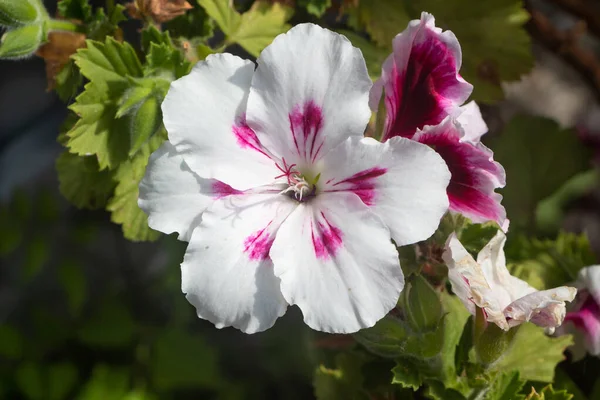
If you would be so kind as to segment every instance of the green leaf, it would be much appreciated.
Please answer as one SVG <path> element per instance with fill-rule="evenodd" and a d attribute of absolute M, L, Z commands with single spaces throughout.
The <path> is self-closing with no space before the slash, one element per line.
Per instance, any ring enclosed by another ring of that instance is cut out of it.
<path fill-rule="evenodd" d="M 83 265 L 69 260 L 68 260 L 61 263 L 58 270 L 58 278 L 63 288 L 66 295 L 70 312 L 73 317 L 78 317 L 86 299 L 86 279 L 83 270 Z"/>
<path fill-rule="evenodd" d="M 460 241 L 463 245 L 472 255 L 476 256 L 479 252 L 496 234 L 500 228 L 496 223 L 492 222 L 480 224 L 469 223 L 465 224 L 462 229 L 457 233 Z"/>
<path fill-rule="evenodd" d="M 212 37 L 214 33 L 214 21 L 210 18 L 205 10 L 196 1 L 190 2 L 194 7 L 193 9 L 189 10 L 184 14 L 164 24 L 164 29 L 169 32 L 174 38 L 181 37 L 201 39 L 203 40 Z"/>
<path fill-rule="evenodd" d="M 153 87 L 143 86 L 139 86 L 135 85 L 126 90 L 120 99 L 118 105 L 119 107 L 116 114 L 116 118 L 120 118 L 130 113 L 134 108 L 134 107 L 138 106 L 151 95 L 153 91 Z"/>
<path fill-rule="evenodd" d="M 17 59 L 26 57 L 31 55 L 35 52 L 45 39 L 45 35 L 43 26 L 40 22 L 36 24 L 27 25 L 11 29 L 5 32 L 0 41 L 0 59 Z"/>
<path fill-rule="evenodd" d="M 94 400 L 123 399 L 129 391 L 129 385 L 130 373 L 127 369 L 121 368 L 111 368 L 105 365 L 97 365 L 92 372 L 92 378 L 84 386 L 81 392 L 77 397 L 77 400 Z"/>
<path fill-rule="evenodd" d="M 405 29 L 410 19 L 405 8 L 403 1 L 391 0 L 371 1 L 367 0 L 363 0 L 358 3 L 358 8 L 349 8 L 350 19 L 349 21 L 350 25 L 360 30 L 364 28 L 378 46 L 389 50 L 387 54 L 391 53 L 392 39 L 399 33 Z"/>
<path fill-rule="evenodd" d="M 2 324 L 0 327 L 0 356 L 8 358 L 17 360 L 21 358 L 23 350 L 23 340 L 18 330 L 10 325 Z"/>
<path fill-rule="evenodd" d="M 155 134 L 162 124 L 162 117 L 159 100 L 154 96 L 150 96 L 138 107 L 133 118 L 130 130 L 131 140 L 131 149 L 129 155 L 132 156 Z"/>
<path fill-rule="evenodd" d="M 27 362 L 19 365 L 15 374 L 15 380 L 21 392 L 25 395 L 28 400 L 45 400 L 44 373 L 40 364 L 36 364 L 32 362 Z"/>
<path fill-rule="evenodd" d="M 299 6 L 304 8 L 311 14 L 317 17 L 321 17 L 327 10 L 332 4 L 331 0 L 299 0 L 297 3 Z"/>
<path fill-rule="evenodd" d="M 67 19 L 71 19 L 80 20 L 86 22 L 90 20 L 92 16 L 92 8 L 88 0 L 62 0 L 58 2 L 57 7 L 59 13 L 63 18 Z"/>
<path fill-rule="evenodd" d="M 109 15 L 106 14 L 103 8 L 97 8 L 96 11 L 90 20 L 86 22 L 87 37 L 93 40 L 102 40 L 109 36 L 114 35 L 119 31 L 118 24 L 126 19 L 123 13 L 125 7 L 120 4 L 116 4 L 110 11 Z"/>
<path fill-rule="evenodd" d="M 51 400 L 61 400 L 66 399 L 77 382 L 78 376 L 78 370 L 73 364 L 67 363 L 61 363 L 59 364 L 54 364 L 48 367 L 46 380 L 48 385 L 47 395 L 46 399 Z"/>
<path fill-rule="evenodd" d="M 220 374 L 217 353 L 214 347 L 205 342 L 201 336 L 191 334 L 175 328 L 167 328 L 160 333 L 153 346 L 151 366 L 152 382 L 157 389 L 164 392 L 179 389 L 191 389 L 196 388 L 213 389 L 220 386 Z"/>
<path fill-rule="evenodd" d="M 414 274 L 408 278 L 402 293 L 403 309 L 407 317 L 409 323 L 414 330 L 423 331 L 436 328 L 440 322 L 442 315 L 442 307 L 437 293 L 422 275 Z"/>
<path fill-rule="evenodd" d="M 101 303 L 94 313 L 77 332 L 77 337 L 80 342 L 92 347 L 111 348 L 125 347 L 131 343 L 134 337 L 136 326 L 128 309 L 114 298 L 110 298 Z"/>
<path fill-rule="evenodd" d="M 250 10 L 243 14 L 239 14 L 236 10 L 231 7 L 229 0 L 198 0 L 199 4 L 204 8 L 209 16 L 215 20 L 225 35 L 227 43 L 238 43 L 243 47 L 252 55 L 257 57 L 260 53 L 277 35 L 287 31 L 291 27 L 285 23 L 291 16 L 293 10 L 278 3 L 270 5 L 264 2 L 258 2 L 254 3 Z"/>
<path fill-rule="evenodd" d="M 58 174 L 60 192 L 66 199 L 77 207 L 82 208 L 96 209 L 104 207 L 112 194 L 115 184 L 113 180 L 113 173 L 109 171 L 100 171 L 97 158 L 92 156 L 80 156 L 67 152 L 63 152 L 58 158 L 56 162 L 56 167 Z"/>
<path fill-rule="evenodd" d="M 418 367 L 408 359 L 400 359 L 392 371 L 393 375 L 392 383 L 401 385 L 401 386 L 406 388 L 410 388 L 415 391 L 419 389 L 423 384 L 423 378 L 420 374 Z"/>
<path fill-rule="evenodd" d="M 504 372 L 519 371 L 521 379 L 545 382 L 552 382 L 554 377 L 554 372 L 556 365 L 564 359 L 564 350 L 573 343 L 572 337 L 568 335 L 554 338 L 546 336 L 543 329 L 529 323 L 521 325 L 513 340 L 509 348 L 504 355 L 490 367 L 490 370 Z"/>
<path fill-rule="evenodd" d="M 490 143 L 496 161 L 503 165 L 511 182 L 502 191 L 504 204 L 513 226 L 527 227 L 532 228 L 535 223 L 535 211 L 539 202 L 553 193 L 569 179 L 579 172 L 589 168 L 588 151 L 572 130 L 563 130 L 554 122 L 545 118 L 529 116 L 517 116 L 511 120 L 502 133 Z M 562 167 L 556 169 L 557 164 Z"/>
<path fill-rule="evenodd" d="M 363 391 L 364 378 L 360 368 L 369 360 L 367 356 L 358 352 L 347 352 L 338 354 L 335 358 L 335 367 L 331 369 L 321 364 L 316 370 L 313 380 L 316 398 L 319 400 L 332 400 L 345 399 L 349 400 L 362 399 L 367 399 L 366 395 Z"/>
<path fill-rule="evenodd" d="M 484 400 L 522 400 L 525 396 L 519 394 L 525 383 L 520 377 L 518 371 L 507 372 L 498 374 L 490 386 L 489 389 L 485 395 Z"/>
<path fill-rule="evenodd" d="M 553 389 L 551 384 L 542 389 L 539 393 L 532 387 L 530 394 L 526 398 L 526 400 L 569 400 L 573 399 L 573 395 L 564 390 L 560 390 L 558 391 Z"/>
<path fill-rule="evenodd" d="M 379 321 L 373 327 L 361 330 L 353 334 L 354 338 L 372 353 L 382 357 L 395 358 L 404 355 L 405 349 L 405 343 L 409 334 L 409 329 L 403 321 L 392 315 L 388 315 Z"/>
<path fill-rule="evenodd" d="M 27 245 L 27 249 L 23 267 L 23 277 L 27 282 L 37 276 L 41 271 L 44 265 L 46 264 L 50 257 L 51 253 L 49 238 L 43 236 L 37 233 L 36 236 L 29 241 Z"/>
<path fill-rule="evenodd" d="M 127 239 L 135 241 L 147 241 L 156 240 L 161 234 L 149 228 L 147 222 L 147 215 L 137 206 L 139 183 L 144 176 L 145 170 L 150 154 L 157 149 L 164 140 L 164 135 L 156 134 L 145 144 L 141 148 L 138 152 L 132 159 L 125 162 L 118 168 L 115 178 L 117 185 L 114 196 L 110 201 L 107 208 L 111 213 L 111 220 L 115 223 L 122 224 L 123 233 Z"/>
<path fill-rule="evenodd" d="M 44 17 L 43 7 L 38 1 L 32 0 L 0 0 L 0 25 L 5 25 L 11 27 L 22 25 L 27 25 L 43 17 Z"/>
<path fill-rule="evenodd" d="M 526 281 L 539 290 L 543 290 L 573 283 L 576 279 L 579 271 L 583 268 L 596 263 L 596 257 L 585 234 L 578 235 L 573 233 L 561 232 L 555 240 L 543 240 L 522 237 L 514 239 L 506 253 L 516 262 L 508 267 L 512 274 Z"/>

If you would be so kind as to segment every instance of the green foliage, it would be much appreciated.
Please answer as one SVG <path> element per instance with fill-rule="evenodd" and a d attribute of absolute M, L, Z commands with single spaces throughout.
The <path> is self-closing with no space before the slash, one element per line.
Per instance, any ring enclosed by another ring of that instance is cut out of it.
<path fill-rule="evenodd" d="M 530 323 L 526 323 L 521 326 L 513 339 L 509 348 L 503 356 L 490 366 L 491 370 L 502 372 L 519 371 L 521 379 L 545 382 L 552 382 L 556 365 L 564 359 L 564 350 L 573 343 L 571 336 L 568 335 L 554 338 L 546 336 L 543 329 L 536 326 Z"/>
<path fill-rule="evenodd" d="M 570 178 L 589 167 L 588 151 L 577 137 L 573 131 L 560 129 L 556 123 L 546 118 L 527 116 L 517 116 L 510 121 L 500 136 L 490 143 L 494 151 L 494 158 L 503 165 L 510 182 L 502 191 L 504 205 L 511 218 L 511 228 L 526 227 L 531 228 L 535 226 L 535 213 L 538 203 L 556 191 Z M 560 164 L 560 168 L 555 167 Z"/>
<path fill-rule="evenodd" d="M 298 6 L 305 8 L 309 13 L 317 17 L 321 17 L 332 4 L 331 0 L 298 0 Z"/>
<path fill-rule="evenodd" d="M 560 232 L 557 238 L 553 240 L 549 239 L 542 240 L 534 238 L 528 239 L 524 237 L 516 238 L 507 250 L 510 260 L 514 262 L 509 268 L 512 274 L 528 282 L 538 289 L 542 290 L 573 283 L 576 279 L 580 269 L 596 263 L 596 257 L 585 234 L 580 235 L 564 232 Z"/>
<path fill-rule="evenodd" d="M 422 275 L 413 275 L 408 278 L 402 293 L 403 307 L 406 317 L 411 328 L 417 331 L 423 331 L 436 328 L 442 317 L 442 306 L 436 292 L 433 288 Z"/>
<path fill-rule="evenodd" d="M 266 3 L 258 2 L 254 3 L 251 9 L 245 13 L 241 14 L 231 7 L 229 0 L 198 0 L 199 4 L 203 7 L 209 16 L 214 19 L 217 24 L 226 37 L 225 42 L 227 44 L 237 43 L 255 57 L 279 34 L 286 31 L 291 27 L 285 23 L 291 16 L 292 10 L 278 3 L 271 5 Z"/>
<path fill-rule="evenodd" d="M 117 348 L 126 346 L 132 342 L 135 334 L 135 327 L 129 310 L 113 298 L 109 298 L 101 303 L 94 312 L 93 316 L 78 330 L 77 335 L 78 340 L 82 343 L 93 347 L 108 348 Z"/>
<path fill-rule="evenodd" d="M 26 57 L 33 54 L 45 39 L 46 33 L 43 24 L 32 24 L 11 29 L 4 33 L 4 34 L 0 40 L 0 59 L 16 59 Z"/>
<path fill-rule="evenodd" d="M 518 371 L 510 371 L 512 372 L 499 373 L 489 387 L 489 389 L 485 395 L 484 400 L 523 400 L 524 396 L 519 393 L 523 387 L 525 382 L 521 380 Z"/>
<path fill-rule="evenodd" d="M 555 391 L 552 387 L 552 385 L 547 385 L 543 390 L 538 393 L 533 387 L 530 393 L 526 398 L 526 400 L 569 400 L 573 399 L 573 395 L 568 393 L 564 390 Z"/>
<path fill-rule="evenodd" d="M 209 17 L 204 9 L 195 1 L 190 1 L 194 8 L 188 11 L 183 15 L 176 18 L 164 24 L 164 31 L 170 33 L 172 37 L 178 38 L 176 37 L 195 38 L 205 40 L 213 36 L 214 30 L 214 20 Z"/>
<path fill-rule="evenodd" d="M 86 299 L 86 279 L 83 270 L 83 266 L 76 262 L 70 260 L 66 260 L 59 265 L 58 276 L 59 280 L 64 290 L 69 310 L 72 316 L 75 317 L 79 316 Z"/>
<path fill-rule="evenodd" d="M 57 9 L 61 16 L 68 19 L 72 19 L 84 21 L 89 21 L 92 17 L 92 8 L 88 1 L 89 0 L 60 0 L 57 5 Z"/>
<path fill-rule="evenodd" d="M 37 364 L 30 362 L 26 362 L 19 365 L 16 371 L 16 381 L 19 387 L 29 400 L 65 400 L 72 390 L 78 378 L 78 371 L 72 364 L 64 363 L 45 365 Z"/>
<path fill-rule="evenodd" d="M 44 266 L 48 261 L 51 255 L 50 243 L 49 238 L 39 234 L 37 234 L 27 242 L 27 248 L 26 255 L 22 269 L 23 277 L 25 281 L 29 281 L 39 274 Z"/>
<path fill-rule="evenodd" d="M 410 19 L 403 2 L 393 0 L 373 1 L 363 0 L 358 2 L 358 8 L 347 8 L 350 19 L 349 24 L 360 31 L 363 27 L 373 40 L 377 46 L 390 52 L 392 39 L 400 32 L 405 29 Z"/>
<path fill-rule="evenodd" d="M 23 351 L 23 340 L 21 335 L 17 329 L 10 325 L 2 324 L 0 327 L 0 356 L 10 359 L 20 359 Z"/>
<path fill-rule="evenodd" d="M 364 379 L 361 369 L 363 365 L 367 362 L 369 358 L 360 352 L 352 351 L 353 352 L 339 353 L 335 358 L 335 364 L 334 368 L 328 368 L 322 364 L 316 369 L 313 382 L 316 398 L 319 400 L 336 400 L 340 399 L 357 400 L 363 400 L 368 398 L 363 389 Z"/>
<path fill-rule="evenodd" d="M 0 25 L 12 27 L 31 24 L 43 16 L 43 8 L 38 0 L 0 0 Z"/>
<path fill-rule="evenodd" d="M 96 157 L 92 156 L 80 156 L 65 151 L 58 158 L 56 162 L 56 167 L 59 179 L 59 188 L 62 195 L 73 204 L 77 207 L 93 209 L 103 208 L 112 194 L 115 186 L 113 179 L 113 173 L 107 170 L 101 171 Z"/>
<path fill-rule="evenodd" d="M 117 399 L 124 399 L 129 392 L 129 386 L 130 372 L 122 368 L 111 368 L 106 365 L 99 365 L 94 368 L 91 379 L 85 385 L 77 400 L 94 400 Z"/>

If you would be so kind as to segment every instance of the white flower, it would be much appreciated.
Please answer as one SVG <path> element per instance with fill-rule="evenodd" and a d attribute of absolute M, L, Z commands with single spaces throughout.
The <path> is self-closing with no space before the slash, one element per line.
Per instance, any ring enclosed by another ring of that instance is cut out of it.
<path fill-rule="evenodd" d="M 600 356 L 600 265 L 597 265 L 584 268 L 580 271 L 575 285 L 579 290 L 576 303 L 574 309 L 566 314 L 565 323 L 565 327 L 569 331 L 575 334 L 575 347 L 572 349 L 576 358 L 581 358 L 586 351 L 592 355 L 596 356 Z M 573 323 L 573 328 L 569 325 Z"/>
<path fill-rule="evenodd" d="M 269 329 L 291 304 L 299 305 L 308 326 L 321 331 L 349 333 L 373 325 L 395 306 L 404 283 L 395 246 L 424 240 L 432 234 L 449 205 L 445 190 L 451 176 L 442 159 L 429 147 L 400 137 L 383 143 L 362 136 L 371 113 L 367 102 L 371 84 L 362 55 L 345 37 L 311 24 L 302 24 L 279 36 L 261 53 L 256 70 L 253 63 L 228 54 L 213 55 L 196 65 L 189 75 L 173 83 L 162 107 L 169 140 L 152 156 L 140 188 L 139 206 L 148 213 L 150 227 L 166 233 L 179 232 L 180 239 L 189 241 L 182 267 L 182 288 L 200 316 L 220 327 L 233 326 L 249 333 Z"/>
<path fill-rule="evenodd" d="M 477 307 L 481 308 L 486 316 L 487 321 L 492 322 L 505 330 L 528 321 L 551 331 L 562 324 L 566 312 L 565 301 L 572 301 L 577 293 L 575 288 L 565 286 L 543 291 L 537 290 L 524 281 L 511 275 L 506 267 L 506 262 L 503 249 L 506 239 L 504 233 L 499 230 L 493 239 L 479 252 L 476 262 L 453 233 L 448 239 L 443 257 L 449 269 L 449 277 L 453 290 L 474 316 Z"/>

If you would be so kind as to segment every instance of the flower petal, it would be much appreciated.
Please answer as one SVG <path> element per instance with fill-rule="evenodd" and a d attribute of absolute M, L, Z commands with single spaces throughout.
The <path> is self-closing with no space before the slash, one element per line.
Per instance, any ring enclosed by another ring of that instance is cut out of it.
<path fill-rule="evenodd" d="M 381 143 L 371 138 L 350 138 L 327 154 L 320 165 L 322 188 L 322 192 L 347 192 L 354 193 L 380 217 L 390 229 L 392 238 L 400 246 L 427 239 L 434 233 L 438 226 L 441 218 L 448 209 L 448 200 L 445 194 L 450 175 L 444 161 L 428 147 L 407 139 L 398 137 Z"/>
<path fill-rule="evenodd" d="M 201 224 L 194 231 L 182 264 L 182 289 L 190 303 L 195 306 L 199 317 L 211 321 L 218 328 L 233 326 L 247 333 L 252 333 L 265 330 L 271 327 L 277 318 L 285 313 L 287 305 L 279 289 L 279 280 L 273 273 L 273 264 L 269 256 L 269 251 L 276 233 L 280 225 L 296 206 L 295 202 L 285 196 L 268 194 L 254 194 L 229 196 L 217 201 L 203 214 Z"/>
<path fill-rule="evenodd" d="M 566 310 L 565 301 L 573 301 L 577 292 L 576 288 L 564 286 L 548 290 L 534 292 L 518 299 L 505 308 L 504 313 L 511 327 L 529 321 L 539 326 L 547 328 L 555 328 L 561 325 L 565 317 Z"/>
<path fill-rule="evenodd" d="M 414 139 L 435 149 L 445 161 L 452 175 L 447 191 L 450 202 L 450 209 L 464 215 L 477 223 L 492 221 L 496 221 L 501 228 L 505 223 L 507 213 L 501 203 L 502 196 L 494 192 L 494 189 L 505 186 L 505 172 L 501 165 L 493 160 L 493 153 L 481 143 L 476 145 L 462 140 L 463 132 L 459 124 L 450 118 L 446 118 L 441 124 L 434 126 L 427 126 L 415 135 Z"/>
<path fill-rule="evenodd" d="M 593 296 L 597 304 L 600 304 L 600 265 L 595 265 L 584 268 L 580 270 L 577 281 L 577 286 L 580 288 L 586 288 L 589 293 Z"/>
<path fill-rule="evenodd" d="M 300 204 L 283 224 L 278 232 L 270 253 L 275 266 L 275 275 L 281 279 L 281 290 L 288 303 L 298 305 L 304 314 L 304 321 L 314 329 L 334 333 L 350 333 L 372 326 L 395 306 L 404 283 L 396 249 L 390 240 L 389 231 L 380 219 L 365 206 L 357 196 L 347 193 L 323 193 L 308 202 Z"/>
<path fill-rule="evenodd" d="M 272 152 L 303 168 L 319 159 L 335 146 L 350 136 L 362 136 L 371 114 L 368 104 L 369 90 L 372 84 L 361 52 L 343 36 L 312 24 L 300 24 L 276 38 L 260 55 L 248 102 L 247 120 L 249 125 L 255 130 L 260 141 Z"/>
<path fill-rule="evenodd" d="M 454 292 L 459 298 L 472 315 L 475 315 L 475 306 L 482 308 L 485 313 L 487 321 L 494 323 L 504 330 L 508 330 L 509 326 L 503 313 L 503 308 L 501 305 L 502 299 L 497 297 L 498 292 L 491 288 L 481 267 L 467 251 L 457 237 L 453 232 L 449 237 L 446 243 L 446 248 L 442 257 L 448 268 L 448 276 Z"/>
<path fill-rule="evenodd" d="M 169 142 L 165 142 L 161 147 L 150 156 L 145 175 L 140 184 L 138 205 L 148 216 L 148 223 L 151 228 L 169 234 L 175 232 L 179 233 L 178 240 L 189 241 L 193 230 L 200 222 L 202 212 L 218 198 L 234 194 L 239 194 L 240 192 L 219 181 L 200 178 L 191 171 L 183 159 Z"/>
<path fill-rule="evenodd" d="M 580 291 L 578 297 L 583 294 L 588 296 L 580 307 L 578 311 L 566 313 L 565 323 L 570 322 L 582 333 L 585 339 L 585 347 L 589 353 L 596 356 L 600 355 L 600 305 L 595 301 L 594 297 L 584 291 Z"/>
<path fill-rule="evenodd" d="M 433 16 L 422 12 L 421 19 L 411 21 L 406 30 L 396 36 L 393 42 L 393 52 L 383 64 L 382 78 L 387 111 L 384 140 L 394 136 L 412 137 L 417 130 L 427 125 L 436 125 L 449 115 L 454 115 L 459 112 L 458 108 L 469 96 L 473 87 L 458 74 L 462 57 L 459 43 L 453 33 L 436 28 Z M 382 89 L 377 84 L 370 98 L 371 107 L 379 102 L 377 93 Z"/>
<path fill-rule="evenodd" d="M 488 128 L 481 114 L 479 107 L 474 100 L 460 107 L 460 113 L 456 118 L 459 124 L 463 127 L 464 131 L 463 141 L 467 141 L 473 144 L 479 144 L 481 136 L 488 132 Z"/>
<path fill-rule="evenodd" d="M 164 122 L 171 142 L 183 157 L 192 171 L 203 177 L 218 179 L 237 189 L 243 190 L 271 182 L 279 172 L 251 129 L 247 125 L 245 119 L 246 103 L 255 64 L 232 55 L 223 53 L 208 56 L 205 61 L 198 62 L 190 74 L 172 83 L 169 91 L 162 105 Z"/>

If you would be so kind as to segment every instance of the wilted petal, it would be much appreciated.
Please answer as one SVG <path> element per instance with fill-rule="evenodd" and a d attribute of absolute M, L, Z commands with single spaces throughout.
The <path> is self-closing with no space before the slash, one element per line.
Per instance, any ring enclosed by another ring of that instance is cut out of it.
<path fill-rule="evenodd" d="M 426 126 L 422 131 L 418 131 L 413 138 L 421 143 L 429 145 L 438 152 L 447 164 L 452 176 L 447 190 L 451 210 L 463 214 L 474 222 L 479 223 L 489 221 L 496 221 L 500 226 L 504 225 L 506 218 L 505 208 L 500 204 L 502 196 L 493 190 L 505 186 L 505 172 L 501 165 L 493 160 L 493 153 L 481 143 L 475 145 L 467 141 L 463 141 L 463 132 L 461 126 L 451 118 L 447 118 L 437 126 Z"/>
<path fill-rule="evenodd" d="M 576 288 L 564 286 L 548 290 L 537 291 L 520 298 L 513 302 L 505 308 L 504 313 L 510 325 L 515 326 L 527 321 L 530 321 L 539 326 L 547 328 L 555 328 L 561 325 L 565 317 L 566 309 L 565 302 L 573 300 L 577 292 Z"/>
<path fill-rule="evenodd" d="M 449 115 L 455 115 L 459 113 L 458 107 L 468 98 L 473 88 L 459 74 L 462 56 L 459 43 L 453 33 L 436 28 L 433 16 L 427 13 L 423 13 L 420 20 L 412 20 L 405 31 L 396 36 L 393 42 L 393 52 L 383 64 L 381 80 L 383 85 L 376 84 L 370 98 L 371 107 L 379 102 L 381 88 L 384 88 L 385 102 L 387 111 L 384 140 L 394 136 L 412 137 L 416 131 L 427 125 L 436 125 Z"/>
<path fill-rule="evenodd" d="M 287 197 L 274 194 L 230 195 L 217 201 L 203 214 L 201 225 L 194 230 L 181 267 L 182 273 L 182 289 L 190 303 L 195 306 L 199 317 L 211 321 L 218 328 L 233 326 L 247 333 L 252 333 L 268 329 L 274 324 L 276 319 L 284 314 L 287 306 L 279 287 L 279 280 L 273 273 L 273 264 L 268 255 L 276 233 L 281 224 L 297 204 Z"/>
<path fill-rule="evenodd" d="M 371 113 L 368 104 L 369 90 L 372 84 L 361 52 L 343 36 L 312 24 L 302 24 L 296 26 L 286 33 L 277 37 L 260 55 L 248 103 L 247 119 L 263 144 L 275 153 L 288 161 L 303 167 L 319 159 L 349 136 L 362 136 Z"/>
<path fill-rule="evenodd" d="M 323 171 L 320 178 L 323 185 L 322 192 L 345 192 L 354 193 L 382 219 L 390 229 L 393 240 L 400 246 L 424 240 L 431 236 L 437 228 L 440 220 L 448 208 L 448 201 L 445 192 L 450 176 L 444 161 L 433 151 L 426 146 L 403 138 L 393 138 L 384 143 L 368 138 L 350 138 L 326 155 L 321 165 Z"/>
<path fill-rule="evenodd" d="M 298 305 L 303 312 L 305 322 L 314 329 L 334 333 L 350 333 L 372 326 L 395 306 L 404 284 L 403 276 L 395 246 L 391 243 L 389 231 L 382 221 L 356 196 L 350 193 L 323 193 L 310 202 L 301 204 L 287 219 L 280 228 L 270 253 L 275 265 L 275 275 L 281 279 L 281 290 L 288 303 Z"/>
<path fill-rule="evenodd" d="M 191 171 L 183 159 L 169 142 L 165 142 L 159 149 L 150 156 L 145 175 L 140 184 L 138 205 L 148 216 L 148 223 L 151 228 L 166 233 L 178 232 L 180 240 L 189 241 L 193 230 L 200 223 L 201 215 L 216 199 L 233 194 L 239 194 L 240 192 L 219 181 L 200 178 Z"/>
<path fill-rule="evenodd" d="M 169 140 L 183 157 L 192 171 L 203 177 L 217 179 L 237 189 L 242 190 L 272 182 L 274 177 L 280 173 L 253 131 L 248 126 L 245 119 L 246 103 L 254 70 L 254 63 L 232 55 L 224 53 L 207 56 L 205 61 L 198 62 L 190 74 L 172 83 L 169 91 L 162 105 L 164 123 L 169 135 Z"/>

